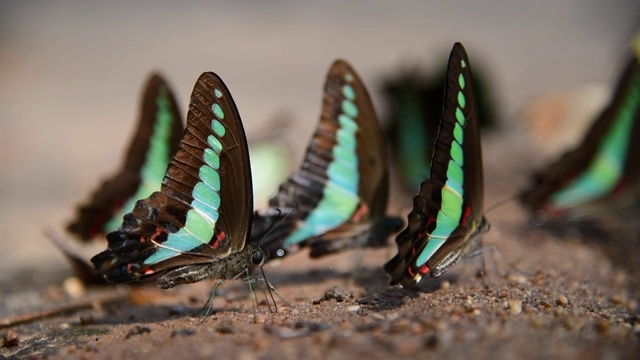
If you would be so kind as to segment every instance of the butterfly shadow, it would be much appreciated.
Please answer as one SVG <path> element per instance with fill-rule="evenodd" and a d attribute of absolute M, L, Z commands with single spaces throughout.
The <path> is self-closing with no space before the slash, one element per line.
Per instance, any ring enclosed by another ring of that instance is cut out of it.
<path fill-rule="evenodd" d="M 309 284 L 326 282 L 332 279 L 343 278 L 349 274 L 332 269 L 322 268 L 324 269 L 314 269 L 307 271 L 296 271 L 281 269 L 272 269 L 266 270 L 269 282 L 276 286 L 280 285 L 284 286 Z"/>
<path fill-rule="evenodd" d="M 191 319 L 190 323 L 194 326 L 198 326 L 207 322 L 207 320 L 216 319 L 218 314 L 228 313 L 235 314 L 243 314 L 251 316 L 252 312 L 251 308 L 239 307 L 226 307 L 222 308 L 214 306 L 210 309 L 208 314 L 206 314 L 207 310 L 204 304 L 197 306 L 167 305 L 154 305 L 150 304 L 148 305 L 131 307 L 127 309 L 120 309 L 114 314 L 109 314 L 93 321 L 92 324 L 97 325 L 127 325 L 157 323 L 161 323 L 172 320 L 186 320 Z"/>
<path fill-rule="evenodd" d="M 456 283 L 462 277 L 457 274 L 446 274 L 439 278 L 426 278 L 413 288 L 407 289 L 394 285 L 389 285 L 386 273 L 380 268 L 368 273 L 367 277 L 359 279 L 359 284 L 366 289 L 364 295 L 358 300 L 358 304 L 371 306 L 371 310 L 378 311 L 394 310 L 404 306 L 407 300 L 419 298 L 426 294 L 434 293 L 440 290 L 443 282 Z"/>
<path fill-rule="evenodd" d="M 88 288 L 87 294 L 98 292 L 118 294 L 121 296 L 102 302 L 98 301 L 101 311 L 99 316 L 90 315 L 90 324 L 103 325 L 148 323 L 156 323 L 170 320 L 185 319 L 192 318 L 195 325 L 219 313 L 252 313 L 252 307 L 242 306 L 233 304 L 245 304 L 252 295 L 246 281 L 229 281 L 218 287 L 212 282 L 201 282 L 197 284 L 188 284 L 165 290 L 158 288 L 155 283 L 155 278 L 150 278 L 140 282 L 135 282 L 115 286 L 111 285 L 95 285 Z M 262 291 L 262 286 L 253 283 L 253 291 L 257 297 Z M 265 304 L 258 299 L 258 308 Z M 209 304 L 212 298 L 215 302 L 211 308 Z M 91 314 L 96 314 L 94 305 Z"/>

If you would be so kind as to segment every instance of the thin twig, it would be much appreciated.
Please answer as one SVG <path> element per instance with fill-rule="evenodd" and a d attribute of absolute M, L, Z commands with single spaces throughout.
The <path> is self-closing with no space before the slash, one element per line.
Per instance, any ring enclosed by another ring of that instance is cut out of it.
<path fill-rule="evenodd" d="M 54 307 L 50 309 L 35 311 L 24 314 L 12 316 L 0 319 L 0 329 L 6 328 L 43 319 L 58 316 L 64 314 L 76 312 L 84 309 L 93 307 L 96 303 L 103 304 L 125 300 L 129 295 L 127 294 L 119 294 L 115 295 L 105 296 L 102 298 L 87 299 L 70 304 Z"/>

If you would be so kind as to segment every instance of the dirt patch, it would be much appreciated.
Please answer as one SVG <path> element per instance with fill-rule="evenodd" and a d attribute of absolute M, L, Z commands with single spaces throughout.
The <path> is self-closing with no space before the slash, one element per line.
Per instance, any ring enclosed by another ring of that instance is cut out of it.
<path fill-rule="evenodd" d="M 92 306 L 63 315 L 2 329 L 3 334 L 10 329 L 20 336 L 17 346 L 1 348 L 0 353 L 8 359 L 35 356 L 58 358 L 176 358 L 316 358 L 405 357 L 490 358 L 631 358 L 637 356 L 640 326 L 637 311 L 637 294 L 630 284 L 631 275 L 627 270 L 616 267 L 599 247 L 574 238 L 559 238 L 545 231 L 524 225 L 494 232 L 490 238 L 525 275 L 512 268 L 496 253 L 486 255 L 488 288 L 484 289 L 476 259 L 467 260 L 438 280 L 426 279 L 415 292 L 387 286 L 387 279 L 380 266 L 394 248 L 364 251 L 364 262 L 356 278 L 352 277 L 350 267 L 359 251 L 353 251 L 317 261 L 309 260 L 303 252 L 266 269 L 269 279 L 291 306 L 276 298 L 277 310 L 259 286 L 256 292 L 258 305 L 254 312 L 247 285 L 241 281 L 226 282 L 216 294 L 211 316 L 204 318 L 197 314 L 209 297 L 210 283 L 199 283 L 164 291 L 152 285 L 89 288 L 81 299 L 68 299 L 61 286 L 52 285 L 44 291 L 16 292 L 4 297 L 2 315 L 56 306 L 93 297 Z M 11 301 L 28 296 L 30 305 L 25 301 Z"/>

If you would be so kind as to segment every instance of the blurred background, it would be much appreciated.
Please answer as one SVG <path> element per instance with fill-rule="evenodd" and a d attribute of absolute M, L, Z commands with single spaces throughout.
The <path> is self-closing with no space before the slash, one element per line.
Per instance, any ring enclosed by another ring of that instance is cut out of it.
<path fill-rule="evenodd" d="M 150 70 L 160 70 L 177 91 L 183 114 L 195 79 L 204 71 L 216 71 L 229 87 L 240 110 L 249 138 L 260 138 L 278 117 L 292 120 L 284 130 L 291 143 L 294 164 L 296 168 L 318 119 L 322 86 L 327 69 L 335 58 L 346 58 L 365 80 L 380 115 L 386 112 L 380 93 L 384 79 L 416 66 L 431 72 L 445 61 L 454 41 L 464 42 L 474 68 L 481 68 L 490 82 L 499 122 L 495 137 L 529 141 L 535 126 L 527 123 L 526 114 L 542 97 L 564 91 L 579 94 L 586 88 L 608 89 L 615 81 L 623 61 L 623 52 L 640 21 L 640 2 L 632 0 L 449 1 L 380 1 L 376 0 L 328 1 L 201 1 L 179 2 L 162 0 L 151 2 L 116 1 L 93 3 L 82 1 L 4 1 L 0 3 L 0 234 L 0 293 L 7 279 L 24 272 L 35 279 L 66 267 L 62 256 L 42 233 L 46 227 L 62 233 L 66 223 L 75 213 L 75 206 L 85 200 L 104 177 L 113 173 L 119 165 L 137 115 L 141 88 Z M 490 149 L 484 160 L 490 168 L 496 160 L 488 156 L 509 149 Z M 524 179 L 528 173 L 516 174 L 517 179 Z M 484 138 L 485 149 L 493 142 Z M 544 143 L 538 148 L 552 152 Z M 574 132 L 557 136 L 563 140 Z"/>

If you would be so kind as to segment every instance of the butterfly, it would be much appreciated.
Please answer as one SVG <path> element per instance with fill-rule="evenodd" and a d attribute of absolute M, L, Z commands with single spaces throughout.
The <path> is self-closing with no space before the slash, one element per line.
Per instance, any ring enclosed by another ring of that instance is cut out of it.
<path fill-rule="evenodd" d="M 639 201 L 640 189 L 640 134 L 640 65 L 638 52 L 628 63 L 621 75 L 611 101 L 596 119 L 580 144 L 543 170 L 535 174 L 533 184 L 519 195 L 520 201 L 534 213 L 534 222 L 543 223 L 549 218 L 556 219 L 583 220 L 599 216 L 610 210 L 628 207 Z"/>
<path fill-rule="evenodd" d="M 387 206 L 389 187 L 388 163 L 385 144 L 371 100 L 361 79 L 346 61 L 338 60 L 332 64 L 326 77 L 320 121 L 308 146 L 301 168 L 293 174 L 279 187 L 279 192 L 269 200 L 269 209 L 255 215 L 252 236 L 253 241 L 259 241 L 269 259 L 281 257 L 298 246 L 310 246 L 310 256 L 316 257 L 361 245 L 382 246 L 391 232 L 399 230 L 401 219 L 384 216 Z M 273 224 L 273 229 L 267 230 Z"/>
<path fill-rule="evenodd" d="M 250 165 L 245 134 L 237 108 L 226 85 L 216 74 L 208 72 L 202 74 L 195 84 L 189 107 L 185 132 L 164 176 L 160 190 L 135 203 L 132 211 L 124 216 L 121 227 L 107 235 L 108 248 L 90 259 L 94 266 L 109 282 L 117 283 L 159 276 L 156 283 L 162 288 L 169 288 L 179 284 L 195 282 L 206 279 L 216 279 L 218 284 L 225 280 L 249 276 L 254 266 L 263 263 L 263 256 L 255 244 L 244 245 L 251 226 L 253 206 Z"/>
<path fill-rule="evenodd" d="M 479 245 L 482 234 L 489 230 L 489 224 L 483 215 L 484 186 L 478 112 L 471 74 L 470 64 L 463 46 L 459 43 L 455 43 L 451 52 L 446 79 L 444 107 L 432 158 L 430 178 L 422 182 L 419 193 L 413 199 L 414 206 L 408 217 L 408 225 L 396 238 L 398 253 L 384 265 L 384 270 L 391 276 L 391 284 L 397 284 L 407 288 L 415 286 L 422 278 L 428 274 L 435 278 L 440 276 L 453 266 L 463 255 Z"/>
<path fill-rule="evenodd" d="M 123 165 L 119 172 L 104 182 L 93 194 L 90 202 L 79 207 L 77 217 L 68 225 L 67 230 L 82 240 L 87 241 L 117 229 L 123 217 L 133 206 L 136 200 L 146 197 L 160 188 L 162 179 L 171 158 L 177 149 L 183 132 L 182 121 L 175 98 L 167 82 L 158 74 L 153 74 L 147 79 L 140 110 L 140 116 L 135 133 L 131 140 Z"/>
<path fill-rule="evenodd" d="M 177 148 L 183 131 L 182 122 L 174 96 L 167 82 L 158 74 L 151 74 L 146 82 L 142 99 L 139 118 L 136 128 L 125 157 L 125 161 L 120 171 L 107 180 L 93 193 L 91 201 L 79 207 L 75 218 L 66 229 L 84 242 L 104 238 L 105 234 L 117 229 L 124 214 L 132 208 L 135 200 L 146 197 L 159 188 L 170 159 Z M 69 240 L 59 236 L 52 231 L 47 231 L 47 235 L 62 252 L 72 266 L 75 275 L 85 283 L 98 284 L 104 283 L 103 277 L 97 274 L 85 255 L 89 249 L 72 244 Z"/>

